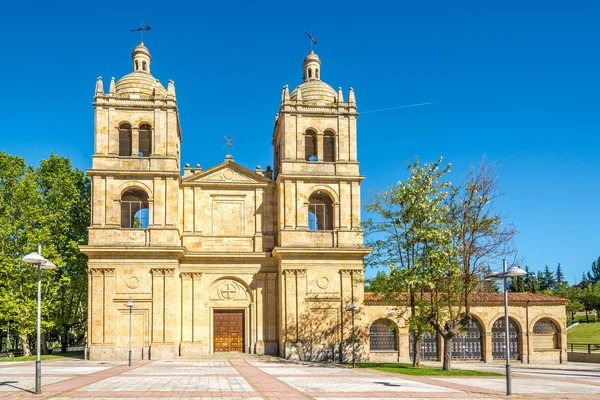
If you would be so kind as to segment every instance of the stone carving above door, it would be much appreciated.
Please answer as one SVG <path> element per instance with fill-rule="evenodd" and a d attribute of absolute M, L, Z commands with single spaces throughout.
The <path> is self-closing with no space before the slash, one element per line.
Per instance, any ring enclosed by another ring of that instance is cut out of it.
<path fill-rule="evenodd" d="M 238 282 L 231 279 L 224 279 L 216 282 L 212 285 L 210 297 L 211 300 L 219 300 L 224 301 L 239 300 L 244 301 L 248 300 L 248 294 L 246 289 L 243 285 Z"/>

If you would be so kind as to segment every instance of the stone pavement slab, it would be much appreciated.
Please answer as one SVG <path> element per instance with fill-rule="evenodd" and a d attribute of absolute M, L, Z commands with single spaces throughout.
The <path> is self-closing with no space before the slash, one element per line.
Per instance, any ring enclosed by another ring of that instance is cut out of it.
<path fill-rule="evenodd" d="M 80 389 L 82 391 L 109 392 L 181 392 L 189 391 L 200 392 L 225 391 L 253 391 L 252 387 L 247 383 L 245 379 L 239 376 L 229 377 L 214 377 L 184 376 L 166 377 L 162 376 L 142 377 L 119 376 L 109 378 Z"/>
<path fill-rule="evenodd" d="M 401 378 L 392 378 L 388 376 L 370 376 L 366 377 L 360 376 L 354 376 L 352 377 L 337 377 L 333 378 L 319 377 L 282 377 L 280 380 L 303 392 L 330 392 L 345 393 L 343 392 L 358 393 L 387 392 L 447 392 L 445 393 L 459 392 L 456 390 L 432 385 Z"/>
<path fill-rule="evenodd" d="M 544 379 L 517 379 L 513 378 L 511 381 L 513 394 L 591 394 L 600 395 L 600 387 L 578 383 Z M 506 389 L 506 382 L 505 378 L 496 379 L 484 378 L 431 378 L 436 381 L 447 382 L 464 386 L 470 386 L 474 388 L 479 388 L 483 387 L 503 393 Z"/>

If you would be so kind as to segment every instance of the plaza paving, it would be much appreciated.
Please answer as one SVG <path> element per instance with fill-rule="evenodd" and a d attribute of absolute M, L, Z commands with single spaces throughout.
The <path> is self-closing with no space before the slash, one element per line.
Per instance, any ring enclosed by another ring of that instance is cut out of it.
<path fill-rule="evenodd" d="M 299 399 L 342 400 L 406 398 L 415 399 L 504 399 L 505 377 L 420 377 L 385 373 L 371 370 L 355 369 L 337 365 L 286 361 L 274 358 L 244 357 L 207 358 L 198 360 L 180 359 L 164 361 L 138 361 L 131 367 L 122 362 L 105 362 L 63 359 L 42 362 L 42 396 L 32 395 L 34 384 L 34 362 L 16 362 L 0 363 L 0 398 L 13 399 L 36 398 L 68 400 L 81 399 L 187 399 L 191 400 L 210 399 Z M 536 366 L 517 364 L 513 366 L 513 397 L 526 399 L 600 399 L 600 365 L 572 363 L 558 366 Z M 505 371 L 502 364 L 471 364 L 455 363 L 455 367 L 500 372 Z"/>

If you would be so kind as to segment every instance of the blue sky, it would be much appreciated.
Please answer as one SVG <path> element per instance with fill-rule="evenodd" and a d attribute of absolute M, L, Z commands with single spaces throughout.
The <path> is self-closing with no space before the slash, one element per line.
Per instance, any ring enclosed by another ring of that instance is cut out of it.
<path fill-rule="evenodd" d="M 364 176 L 363 203 L 372 190 L 380 190 L 406 177 L 405 163 L 417 155 L 424 162 L 442 157 L 453 164 L 452 181 L 459 182 L 467 169 L 485 154 L 489 162 L 499 163 L 503 196 L 498 207 L 521 230 L 516 242 L 527 266 L 535 270 L 561 263 L 569 281 L 578 280 L 600 254 L 600 150 L 599 128 L 600 56 L 598 51 L 600 6 L 597 2 L 519 1 L 261 2 L 46 2 L 5 2 L 0 15 L 2 96 L 0 100 L 0 148 L 36 164 L 51 152 L 69 157 L 77 168 L 90 168 L 93 149 L 93 95 L 96 78 L 103 75 L 106 89 L 111 76 L 117 79 L 131 71 L 130 54 L 140 37 L 128 31 L 144 23 L 153 27 L 143 40 L 153 55 L 152 72 L 165 86 L 168 79 L 175 81 L 182 122 L 182 163 L 201 164 L 204 169 L 221 162 L 226 152 L 220 141 L 229 131 L 238 143 L 232 152 L 237 163 L 250 167 L 272 165 L 271 134 L 283 84 L 293 88 L 301 82 L 301 63 L 310 46 L 303 32 L 311 30 L 319 42 L 315 49 L 322 61 L 322 78 L 333 87 L 355 88 L 359 112 L 432 101 L 429 105 L 359 115 L 359 158 Z"/>

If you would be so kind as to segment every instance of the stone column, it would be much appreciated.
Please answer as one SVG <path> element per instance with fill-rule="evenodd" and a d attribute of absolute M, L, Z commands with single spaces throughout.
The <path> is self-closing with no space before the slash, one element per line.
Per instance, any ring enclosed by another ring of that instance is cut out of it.
<path fill-rule="evenodd" d="M 153 347 L 162 344 L 164 341 L 164 269 L 151 269 L 152 277 L 152 333 L 151 346 Z"/>
<path fill-rule="evenodd" d="M 483 339 L 483 347 L 482 349 L 484 361 L 487 363 L 493 363 L 492 346 L 492 332 L 484 328 L 486 327 L 482 327 L 482 330 L 484 330 Z"/>
<path fill-rule="evenodd" d="M 264 355 L 264 317 L 265 307 L 268 303 L 264 297 L 265 293 L 266 277 L 266 273 L 256 274 L 255 295 L 255 320 L 256 336 L 255 354 Z"/>
<path fill-rule="evenodd" d="M 132 156 L 137 157 L 139 153 L 139 128 L 137 127 L 132 127 Z"/>
<path fill-rule="evenodd" d="M 254 252 L 263 252 L 263 242 L 262 238 L 263 226 L 263 219 L 265 215 L 265 206 L 263 199 L 263 189 L 258 187 L 255 191 L 255 202 L 254 206 L 255 212 L 255 223 L 254 246 Z"/>
<path fill-rule="evenodd" d="M 116 310 L 113 304 L 115 291 L 115 269 L 103 269 L 104 281 L 104 292 L 103 296 L 104 300 L 104 344 L 114 344 L 116 338 L 115 332 L 117 324 L 117 319 Z"/>

